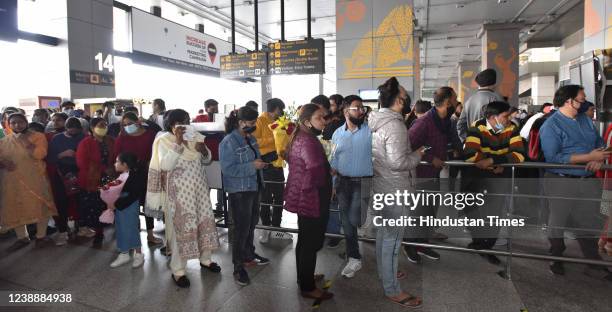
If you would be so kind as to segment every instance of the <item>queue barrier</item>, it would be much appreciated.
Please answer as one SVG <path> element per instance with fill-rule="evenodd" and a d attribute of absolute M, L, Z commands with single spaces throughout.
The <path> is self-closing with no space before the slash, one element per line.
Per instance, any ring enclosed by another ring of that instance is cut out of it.
<path fill-rule="evenodd" d="M 442 250 L 477 254 L 503 256 L 507 259 L 504 269 L 497 273 L 502 277 L 508 280 L 512 279 L 512 257 L 544 261 L 555 261 L 608 267 L 612 267 L 612 261 L 598 260 L 569 257 L 560 257 L 530 253 L 516 252 L 512 251 L 513 231 L 513 227 L 508 227 L 508 233 L 506 250 L 479 250 L 461 247 L 424 243 L 410 242 L 402 242 L 402 245 L 407 246 L 421 247 Z M 577 165 L 557 164 L 538 162 L 525 162 L 521 163 L 509 163 L 496 165 L 502 167 L 511 168 L 511 189 L 509 194 L 487 194 L 494 196 L 509 196 L 509 203 L 506 207 L 506 217 L 514 216 L 514 199 L 520 197 L 527 198 L 576 200 L 595 201 L 602 202 L 602 198 L 571 198 L 555 196 L 550 196 L 519 194 L 515 194 L 516 173 L 516 169 L 522 168 L 541 169 L 585 169 L 585 165 Z M 256 229 L 293 233 L 298 233 L 297 229 L 259 225 L 257 224 Z M 468 167 L 475 167 L 474 163 L 462 161 L 444 161 L 445 166 Z M 221 227 L 229 227 L 227 220 L 227 203 L 225 194 L 223 192 L 224 220 L 223 224 L 216 224 Z M 358 240 L 363 242 L 376 243 L 375 239 L 362 236 L 358 236 Z M 326 237 L 335 238 L 344 238 L 343 234 L 325 233 Z M 271 181 L 264 181 L 265 184 L 285 184 L 285 182 Z M 601 169 L 612 170 L 612 165 L 604 164 Z M 267 203 L 260 203 L 262 205 L 277 207 L 282 205 Z M 431 165 L 431 163 L 421 161 L 420 165 Z"/>

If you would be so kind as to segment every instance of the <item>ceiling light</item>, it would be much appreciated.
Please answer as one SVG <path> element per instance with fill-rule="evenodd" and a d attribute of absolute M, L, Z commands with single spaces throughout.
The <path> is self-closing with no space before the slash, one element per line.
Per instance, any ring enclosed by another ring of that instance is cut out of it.
<path fill-rule="evenodd" d="M 457 5 L 456 3 L 456 8 L 464 8 L 465 6 L 465 4 L 459 3 Z"/>
<path fill-rule="evenodd" d="M 498 0 L 497 3 L 500 4 L 504 4 L 508 2 L 508 0 Z"/>

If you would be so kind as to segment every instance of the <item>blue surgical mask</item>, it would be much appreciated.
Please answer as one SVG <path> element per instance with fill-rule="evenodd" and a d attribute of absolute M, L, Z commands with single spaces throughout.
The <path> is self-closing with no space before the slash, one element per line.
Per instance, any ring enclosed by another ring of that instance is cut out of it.
<path fill-rule="evenodd" d="M 139 128 L 138 125 L 134 124 L 130 124 L 132 125 L 125 126 L 124 129 L 128 134 L 133 134 L 137 132 Z"/>
<path fill-rule="evenodd" d="M 495 118 L 496 122 L 496 125 L 494 127 L 496 131 L 496 132 L 500 132 L 504 130 L 505 128 L 505 126 L 499 122 L 499 121 L 496 116 Z"/>

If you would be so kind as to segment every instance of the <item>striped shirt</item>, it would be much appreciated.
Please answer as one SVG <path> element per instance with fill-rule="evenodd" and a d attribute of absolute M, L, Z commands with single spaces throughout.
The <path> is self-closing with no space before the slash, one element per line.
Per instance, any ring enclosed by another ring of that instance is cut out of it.
<path fill-rule="evenodd" d="M 486 119 L 481 119 L 473 123 L 468 130 L 467 136 L 464 147 L 464 153 L 467 162 L 477 162 L 484 159 L 493 158 L 494 164 L 513 163 L 519 163 L 525 161 L 525 148 L 518 128 L 512 123 L 499 133 L 496 133 L 489 124 Z"/>

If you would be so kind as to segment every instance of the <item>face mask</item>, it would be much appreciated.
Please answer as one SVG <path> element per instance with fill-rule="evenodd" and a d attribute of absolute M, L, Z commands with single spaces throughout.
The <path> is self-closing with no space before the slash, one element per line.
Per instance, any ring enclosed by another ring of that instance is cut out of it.
<path fill-rule="evenodd" d="M 349 116 L 349 119 L 354 125 L 359 126 L 363 124 L 364 122 L 364 118 L 354 118 L 356 117 Z"/>
<path fill-rule="evenodd" d="M 318 136 L 322 134 L 322 130 L 320 130 L 311 125 L 311 127 L 309 129 L 313 135 Z"/>
<path fill-rule="evenodd" d="M 253 133 L 256 129 L 256 126 L 246 126 L 241 129 L 246 133 L 249 134 Z"/>
<path fill-rule="evenodd" d="M 137 132 L 139 128 L 138 126 L 139 125 L 134 124 L 124 127 L 124 130 L 129 134 L 133 134 Z"/>
<path fill-rule="evenodd" d="M 500 132 L 505 129 L 505 126 L 499 122 L 499 121 L 496 116 L 495 119 L 496 121 L 496 125 L 494 127 L 496 131 L 496 132 Z"/>
<path fill-rule="evenodd" d="M 108 130 L 107 128 L 100 128 L 96 127 L 95 129 L 94 127 L 94 134 L 98 136 L 103 137 L 107 134 Z"/>
<path fill-rule="evenodd" d="M 404 105 L 402 109 L 402 116 L 406 116 L 405 115 L 410 113 L 411 109 L 410 108 L 409 102 L 408 104 L 406 100 L 402 100 L 404 104 Z"/>
<path fill-rule="evenodd" d="M 587 112 L 590 106 L 590 103 L 585 101 L 580 104 L 580 108 L 578 110 L 578 114 L 584 113 Z"/>
<path fill-rule="evenodd" d="M 448 112 L 447 116 L 451 116 L 455 113 L 456 107 L 451 105 L 452 106 L 449 106 L 447 110 Z"/>
<path fill-rule="evenodd" d="M 72 109 L 65 109 L 63 112 L 69 116 L 75 111 Z"/>

